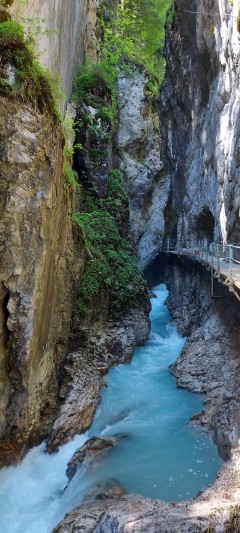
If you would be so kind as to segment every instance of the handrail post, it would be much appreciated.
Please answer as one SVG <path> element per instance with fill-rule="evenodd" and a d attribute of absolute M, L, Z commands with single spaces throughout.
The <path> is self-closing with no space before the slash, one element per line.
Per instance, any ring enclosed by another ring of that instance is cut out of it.
<path fill-rule="evenodd" d="M 217 267 L 218 275 L 220 278 L 220 257 L 219 248 L 219 244 L 216 244 L 217 248 Z"/>
<path fill-rule="evenodd" d="M 214 287 L 213 270 L 213 255 L 214 245 L 215 244 L 211 243 L 209 248 L 210 254 L 211 270 L 211 294 L 212 298 L 214 294 Z"/>
<path fill-rule="evenodd" d="M 193 258 L 194 250 L 194 246 L 193 239 L 191 239 L 191 255 Z"/>
<path fill-rule="evenodd" d="M 167 239 L 167 253 L 169 253 L 170 245 L 170 241 L 171 240 Z"/>
<path fill-rule="evenodd" d="M 229 245 L 229 272 L 231 283 L 233 279 L 233 245 Z"/>

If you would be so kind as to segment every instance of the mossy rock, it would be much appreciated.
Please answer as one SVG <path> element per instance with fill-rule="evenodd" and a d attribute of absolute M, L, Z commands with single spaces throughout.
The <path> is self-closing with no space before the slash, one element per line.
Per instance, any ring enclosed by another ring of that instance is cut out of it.
<path fill-rule="evenodd" d="M 15 0 L 0 0 L 0 8 L 3 7 L 9 7 L 13 5 L 14 1 Z"/>
<path fill-rule="evenodd" d="M 240 506 L 238 505 L 236 505 L 231 508 L 229 516 L 229 519 L 226 525 L 226 530 L 225 528 L 226 533 L 240 533 Z"/>
<path fill-rule="evenodd" d="M 0 75 L 1 79 L 0 88 L 0 95 L 8 97 L 13 92 L 15 97 L 19 97 L 23 100 L 27 99 L 33 101 L 35 105 L 36 103 L 41 113 L 46 108 L 53 113 L 54 117 L 58 118 L 58 111 L 56 102 L 53 96 L 53 91 L 55 90 L 54 83 L 51 77 L 42 67 L 36 59 L 31 39 L 25 38 L 24 30 L 20 24 L 12 20 L 6 20 L 0 24 L 0 45 L 1 65 L 2 67 Z M 5 67 L 10 65 L 14 69 L 15 75 L 15 82 L 13 86 L 8 83 L 4 73 Z"/>
<path fill-rule="evenodd" d="M 0 7 L 0 23 L 1 23 L 5 22 L 11 18 L 10 14 L 6 11 L 2 9 L 1 10 L 1 5 Z"/>

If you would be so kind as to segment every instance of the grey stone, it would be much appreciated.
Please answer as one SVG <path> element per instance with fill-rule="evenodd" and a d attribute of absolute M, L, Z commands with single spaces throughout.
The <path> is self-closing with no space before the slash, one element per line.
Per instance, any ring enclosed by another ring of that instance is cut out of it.
<path fill-rule="evenodd" d="M 197 3 L 189 0 L 176 1 L 174 21 L 166 43 L 167 69 L 159 103 L 163 150 L 162 154 L 164 163 L 171 173 L 173 194 L 173 203 L 178 219 L 178 237 L 187 240 L 207 237 L 211 242 L 213 239 L 240 243 L 239 193 L 240 181 L 239 146 L 240 122 L 239 60 L 240 44 L 237 24 L 238 10 L 237 3 L 230 4 L 224 0 L 201 0 Z M 206 205 L 215 219 L 215 227 L 208 231 L 203 230 L 195 224 Z"/>
<path fill-rule="evenodd" d="M 96 455 L 99 460 L 99 455 L 101 456 L 108 450 L 120 442 L 121 438 L 119 437 L 110 437 L 106 438 L 100 437 L 91 437 L 84 445 L 77 449 L 67 466 L 66 474 L 69 482 L 70 482 L 76 473 L 78 469 L 82 466 L 84 462 L 90 463 L 96 459 Z"/>
<path fill-rule="evenodd" d="M 138 263 L 141 269 L 146 268 L 158 254 L 161 240 L 164 234 L 164 216 L 163 212 L 168 198 L 170 180 L 163 171 L 163 165 L 160 158 L 160 147 L 159 122 L 155 105 L 150 96 L 145 95 L 145 86 L 148 80 L 146 75 L 136 70 L 133 77 L 118 76 L 117 90 L 120 100 L 119 122 L 116 140 L 117 149 L 120 163 L 120 167 L 123 172 L 126 186 L 130 200 L 130 216 L 131 234 Z"/>

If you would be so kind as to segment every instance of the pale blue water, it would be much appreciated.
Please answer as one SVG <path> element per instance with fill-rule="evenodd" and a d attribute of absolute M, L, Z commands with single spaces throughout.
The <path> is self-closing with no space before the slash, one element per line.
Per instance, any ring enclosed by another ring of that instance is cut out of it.
<path fill-rule="evenodd" d="M 95 417 L 90 433 L 92 435 L 101 434 L 106 436 L 121 433 L 128 435 L 108 456 L 100 466 L 99 476 L 104 477 L 108 476 L 118 479 L 129 492 L 139 492 L 147 497 L 163 499 L 167 501 L 182 499 L 192 496 L 205 487 L 215 478 L 221 462 L 215 447 L 207 434 L 200 429 L 191 427 L 188 422 L 191 415 L 203 409 L 200 396 L 181 389 L 177 389 L 175 380 L 169 372 L 168 366 L 175 361 L 185 341 L 178 335 L 175 324 L 171 319 L 164 302 L 168 294 L 165 285 L 160 285 L 153 290 L 157 297 L 152 299 L 151 326 L 150 338 L 144 346 L 136 349 L 131 364 L 121 365 L 112 369 L 105 380 L 107 385 L 102 394 L 102 402 Z M 114 423 L 120 413 L 127 418 Z"/>
<path fill-rule="evenodd" d="M 121 365 L 112 369 L 106 379 L 107 386 L 102 392 L 102 401 L 90 430 L 87 434 L 77 437 L 70 443 L 62 447 L 58 454 L 50 456 L 44 453 L 44 444 L 30 451 L 19 467 L 4 468 L 0 473 L 0 533 L 50 533 L 54 527 L 68 511 L 74 507 L 91 487 L 107 479 L 114 479 L 121 483 L 130 492 L 137 492 L 149 497 L 160 498 L 166 501 L 189 498 L 213 481 L 221 464 L 215 448 L 209 438 L 201 429 L 191 427 L 188 423 L 190 415 L 202 409 L 201 397 L 176 388 L 175 379 L 169 374 L 168 367 L 176 358 L 184 343 L 184 339 L 180 338 L 164 304 L 167 293 L 165 286 L 161 285 L 154 289 L 157 298 L 153 298 L 151 318 L 152 324 L 151 336 L 145 346 L 137 349 L 131 364 Z M 63 490 L 67 482 L 65 472 L 67 464 L 74 451 L 92 435 L 114 435 L 119 433 L 126 435 L 121 442 L 88 472 L 80 472 L 74 477 L 67 490 Z"/>

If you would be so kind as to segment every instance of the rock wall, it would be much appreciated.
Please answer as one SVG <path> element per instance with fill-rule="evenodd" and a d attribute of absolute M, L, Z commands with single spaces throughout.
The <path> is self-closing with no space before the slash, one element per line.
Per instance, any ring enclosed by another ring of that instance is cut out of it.
<path fill-rule="evenodd" d="M 63 363 L 66 355 L 72 310 L 77 288 L 85 265 L 85 249 L 80 234 L 72 226 L 72 199 L 63 176 L 63 149 L 64 143 L 61 125 L 49 103 L 46 91 L 36 97 L 33 81 L 26 93 L 13 92 L 10 98 L 2 96 L 0 116 L 1 130 L 0 148 L 1 198 L 0 244 L 1 250 L 0 285 L 0 302 L 1 331 L 0 354 L 1 401 L 0 436 L 0 463 L 5 465 L 19 459 L 29 447 L 43 440 L 49 433 L 56 415 Z M 94 16 L 95 2 L 41 2 L 29 0 L 29 2 L 6 2 L 1 21 L 8 17 L 6 5 L 12 3 L 11 14 L 17 17 L 24 15 L 31 18 L 46 17 L 46 27 L 57 29 L 59 34 L 38 40 L 39 49 L 47 48 L 40 58 L 42 63 L 60 75 L 67 95 L 71 92 L 73 72 L 77 61 L 82 59 L 85 43 L 88 48 L 92 41 L 90 31 L 95 22 Z M 85 36 L 87 43 L 82 35 L 88 21 L 88 31 Z M 87 10 L 91 10 L 91 16 L 87 21 Z"/>
<path fill-rule="evenodd" d="M 160 156 L 159 120 L 153 95 L 147 92 L 147 85 L 148 79 L 146 74 L 139 72 L 136 67 L 130 78 L 123 73 L 118 79 L 117 89 L 119 102 L 119 121 L 116 139 L 116 151 L 119 159 L 118 164 L 124 175 L 126 188 L 129 197 L 131 237 L 139 267 L 144 270 L 155 258 L 159 252 L 159 246 L 165 230 L 164 211 L 168 198 L 170 180 L 163 168 Z"/>
<path fill-rule="evenodd" d="M 74 435 L 81 433 L 89 428 L 100 400 L 100 394 L 103 383 L 103 377 L 113 365 L 130 361 L 135 347 L 143 344 L 149 335 L 150 326 L 148 317 L 149 311 L 147 300 L 143 303 L 142 308 L 136 309 L 124 316 L 110 316 L 107 304 L 103 297 L 95 307 L 95 311 L 90 320 L 85 320 L 75 317 L 75 332 L 78 328 L 78 335 L 70 345 L 71 349 L 67 356 L 64 367 L 64 372 L 60 392 L 60 408 L 51 433 L 47 448 L 49 452 L 55 451 L 64 443 L 72 439 Z"/>
<path fill-rule="evenodd" d="M 62 174 L 62 136 L 60 124 L 44 106 L 41 111 L 32 103 L 13 98 L 9 99 L 1 97 L 1 218 L 0 229 L 1 263 L 0 273 L 1 285 L 1 326 L 3 333 L 1 340 L 1 390 L 0 461 L 5 463 L 23 454 L 26 447 L 39 441 L 46 436 L 53 421 L 57 401 L 59 373 L 66 347 L 74 295 L 85 256 L 75 255 L 71 221 L 71 205 L 65 192 Z"/>
<path fill-rule="evenodd" d="M 10 10 L 12 16 L 18 20 L 21 17 L 42 20 L 42 30 L 55 30 L 48 34 L 36 35 L 37 46 L 37 50 L 41 64 L 49 69 L 52 73 L 56 73 L 62 85 L 63 91 L 67 102 L 71 94 L 73 78 L 74 73 L 83 60 L 84 54 L 89 53 L 94 60 L 96 49 L 94 45 L 96 39 L 94 30 L 96 22 L 96 0 L 29 0 L 22 2 L 15 0 Z M 34 33 L 38 24 L 31 23 L 30 28 Z M 27 21 L 25 26 L 28 27 Z"/>
<path fill-rule="evenodd" d="M 174 20 L 169 31 L 165 49 L 167 60 L 166 78 L 161 92 L 160 111 L 161 128 L 163 139 L 163 160 L 172 173 L 172 202 L 177 218 L 177 228 L 179 238 L 187 239 L 191 237 L 213 239 L 239 243 L 240 231 L 239 217 L 240 197 L 239 182 L 240 154 L 239 137 L 240 126 L 239 111 L 240 96 L 239 89 L 239 2 L 227 0 L 174 0 Z"/>
<path fill-rule="evenodd" d="M 128 313 L 128 317 L 112 316 L 104 288 L 101 294 L 101 308 L 92 301 L 91 325 L 75 312 L 72 319 L 73 306 L 86 263 L 87 252 L 82 231 L 71 223 L 73 208 L 78 209 L 83 198 L 73 198 L 73 181 L 67 184 L 63 176 L 63 139 L 61 126 L 46 94 L 34 93 L 34 81 L 25 95 L 23 83 L 21 95 L 13 91 L 10 98 L 1 96 L 0 124 L 2 132 L 0 142 L 1 164 L 0 245 L 2 258 L 0 272 L 0 328 L 1 332 L 0 357 L 1 397 L 0 442 L 0 465 L 9 464 L 21 458 L 29 447 L 48 437 L 57 418 L 49 445 L 50 451 L 90 425 L 98 401 L 102 375 L 111 365 L 129 358 L 135 346 L 145 340 L 149 332 L 149 304 L 147 290 L 142 279 L 142 299 L 134 313 Z M 84 51 L 94 59 L 97 53 L 95 29 L 96 23 L 96 0 L 86 2 L 44 1 L 30 1 L 26 3 L 14 2 L 11 9 L 16 17 L 21 13 L 33 17 L 46 17 L 46 26 L 59 28 L 60 34 L 51 36 L 45 43 L 47 49 L 40 60 L 61 75 L 68 95 L 72 84 L 72 74 L 76 60 L 81 58 Z M 86 145 L 86 162 L 81 161 L 78 176 L 83 188 L 88 186 L 83 175 L 86 169 L 89 180 L 101 177 L 104 189 L 99 194 L 105 196 L 108 183 L 108 173 L 112 159 L 111 128 L 108 123 L 109 141 L 103 151 L 99 149 L 100 161 L 95 161 L 96 149 L 91 151 L 94 162 L 90 160 L 90 146 Z M 126 199 L 121 214 L 116 213 L 124 237 L 128 230 L 128 204 Z M 77 340 L 68 355 L 71 318 L 73 327 L 77 330 Z M 5 61 L 3 73 L 12 67 Z M 64 166 L 71 164 L 71 153 Z M 75 40 L 71 55 L 67 55 Z M 7 16 L 5 4 L 3 19 Z M 83 28 L 88 29 L 83 38 Z M 39 47 L 44 45 L 40 38 Z"/>

